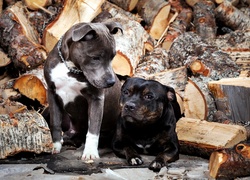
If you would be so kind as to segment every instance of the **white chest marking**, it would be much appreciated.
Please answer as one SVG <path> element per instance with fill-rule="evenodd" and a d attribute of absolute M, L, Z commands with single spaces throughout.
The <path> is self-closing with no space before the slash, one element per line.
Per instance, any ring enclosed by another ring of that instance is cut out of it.
<path fill-rule="evenodd" d="M 78 81 L 74 78 L 73 77 L 69 77 L 67 74 L 69 71 L 65 65 L 64 63 L 60 63 L 53 69 L 52 70 L 50 76 L 51 76 L 51 80 L 55 83 L 56 91 L 57 94 L 62 98 L 64 106 L 65 105 L 74 100 L 76 96 L 81 95 L 80 89 L 81 90 L 87 87 L 87 83 Z"/>
<path fill-rule="evenodd" d="M 148 153 L 147 149 L 151 147 L 152 144 L 143 145 L 141 144 L 136 144 L 136 146 L 142 149 L 143 149 L 143 153 L 145 154 L 149 154 Z"/>

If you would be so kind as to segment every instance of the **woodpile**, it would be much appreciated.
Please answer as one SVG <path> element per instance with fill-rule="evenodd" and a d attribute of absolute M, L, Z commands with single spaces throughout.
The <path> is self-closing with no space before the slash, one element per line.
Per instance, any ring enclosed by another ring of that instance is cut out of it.
<path fill-rule="evenodd" d="M 250 14 L 249 10 L 250 4 L 249 0 L 238 1 L 234 0 L 140 0 L 57 0 L 35 1 L 25 0 L 21 1 L 9 0 L 0 2 L 1 11 L 0 24 L 0 74 L 1 106 L 11 111 L 4 111 L 5 118 L 11 120 L 16 114 L 9 102 L 18 102 L 27 107 L 26 111 L 17 112 L 24 115 L 35 110 L 39 115 L 47 107 L 46 86 L 44 82 L 42 68 L 47 55 L 62 35 L 73 25 L 80 22 L 100 22 L 115 21 L 121 23 L 123 27 L 123 34 L 118 32 L 115 36 L 117 47 L 117 53 L 112 63 L 113 68 L 117 74 L 124 76 L 134 76 L 157 80 L 163 84 L 171 86 L 175 88 L 184 118 L 180 120 L 178 128 L 191 127 L 186 131 L 191 134 L 181 141 L 183 147 L 187 146 L 191 149 L 197 147 L 208 155 L 220 148 L 231 148 L 241 141 L 249 137 L 249 109 L 250 43 Z M 219 136 L 220 132 L 225 140 L 231 143 L 207 144 L 200 142 L 192 142 L 195 135 L 191 132 L 201 125 L 208 131 L 212 127 L 216 127 L 216 131 L 211 130 L 211 135 L 204 134 L 204 139 L 210 136 Z M 211 173 L 217 177 L 223 171 L 219 168 Z M 14 154 L 20 151 L 13 148 L 8 154 Z M 232 126 L 235 131 L 227 132 L 228 125 Z M 1 125 L 0 133 L 8 130 Z M 37 131 L 43 133 L 43 128 L 37 126 Z M 221 152 L 217 152 L 213 157 L 220 156 Z M 191 154 L 196 155 L 198 151 L 191 151 Z M 188 122 L 192 119 L 195 126 Z M 14 121 L 22 121 L 16 117 Z M 241 176 L 240 172 L 235 176 Z"/>

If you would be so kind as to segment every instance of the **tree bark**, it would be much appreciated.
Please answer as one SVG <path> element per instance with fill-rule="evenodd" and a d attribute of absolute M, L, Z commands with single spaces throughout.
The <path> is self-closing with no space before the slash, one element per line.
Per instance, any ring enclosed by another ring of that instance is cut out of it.
<path fill-rule="evenodd" d="M 246 15 L 238 9 L 231 4 L 231 3 L 227 1 L 223 1 L 215 10 L 215 15 L 218 21 L 222 23 L 230 28 L 234 30 L 246 30 L 250 28 L 250 17 Z"/>
<path fill-rule="evenodd" d="M 12 114 L 0 114 L 0 138 L 1 136 L 0 145 L 0 159 L 4 159 L 8 156 L 14 155 L 20 152 L 33 152 L 39 154 L 43 152 L 51 153 L 53 145 L 50 131 L 46 122 L 40 114 L 35 111 L 31 111 L 27 112 L 23 111 L 24 112 L 20 112 Z"/>
<path fill-rule="evenodd" d="M 0 19 L 0 35 L 1 37 L 0 44 L 6 53 L 7 51 L 9 56 L 13 62 L 16 68 L 23 72 L 28 70 L 33 69 L 42 64 L 45 60 L 47 56 L 47 53 L 44 47 L 40 45 L 39 36 L 36 30 L 32 26 L 26 16 L 25 12 L 25 8 L 21 2 L 19 2 L 12 6 L 11 6 L 4 11 Z"/>
<path fill-rule="evenodd" d="M 202 0 L 198 2 L 193 6 L 194 18 L 194 23 L 195 29 L 197 34 L 201 36 L 201 38 L 208 39 L 215 39 L 216 37 L 216 31 L 217 29 L 215 20 L 214 13 L 215 6 L 213 2 L 209 0 Z"/>

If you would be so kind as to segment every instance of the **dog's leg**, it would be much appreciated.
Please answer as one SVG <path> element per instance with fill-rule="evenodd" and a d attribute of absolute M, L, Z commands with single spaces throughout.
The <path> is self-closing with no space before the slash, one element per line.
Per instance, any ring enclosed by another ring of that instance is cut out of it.
<path fill-rule="evenodd" d="M 52 135 L 53 143 L 53 149 L 52 154 L 60 153 L 60 149 L 61 151 L 63 141 L 62 136 L 61 121 L 62 123 L 62 115 L 61 111 L 58 106 L 54 96 L 48 89 L 48 100 L 50 108 L 50 126 Z"/>
<path fill-rule="evenodd" d="M 87 132 L 85 145 L 82 157 L 82 160 L 96 159 L 99 158 L 98 147 L 99 141 L 99 137 L 101 126 L 103 116 L 104 100 L 104 92 L 102 92 L 101 95 L 100 95 L 94 99 L 89 100 L 88 115 L 89 116 L 88 123 L 88 132 Z"/>

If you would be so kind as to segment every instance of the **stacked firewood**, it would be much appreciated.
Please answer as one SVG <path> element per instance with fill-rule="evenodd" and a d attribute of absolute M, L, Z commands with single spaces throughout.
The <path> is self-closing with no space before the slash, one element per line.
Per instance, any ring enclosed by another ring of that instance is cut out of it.
<path fill-rule="evenodd" d="M 250 116 L 250 101 L 249 96 L 250 80 L 250 0 L 244 0 L 115 0 L 47 0 L 43 1 L 35 0 L 8 0 L 0 1 L 1 14 L 0 21 L 0 83 L 2 112 L 9 117 L 0 118 L 1 129 L 7 127 L 2 125 L 6 118 L 23 121 L 22 117 L 31 116 L 37 117 L 37 114 L 33 114 L 34 109 L 39 115 L 47 106 L 46 87 L 43 76 L 43 65 L 48 54 L 63 34 L 73 25 L 80 22 L 98 22 L 115 21 L 121 23 L 124 31 L 115 35 L 117 53 L 113 61 L 112 65 L 116 73 L 123 76 L 134 76 L 157 80 L 163 84 L 171 86 L 175 88 L 180 106 L 184 117 L 178 122 L 177 129 L 183 152 L 194 154 L 198 152 L 207 156 L 218 149 L 225 148 L 231 148 L 249 137 L 248 127 Z M 216 159 L 221 156 L 221 150 L 213 154 L 210 165 L 214 167 L 220 164 Z M 9 155 L 17 153 L 14 148 L 4 149 L 0 147 L 0 151 L 6 152 L 0 158 L 4 158 Z M 22 110 L 18 107 L 13 109 L 10 102 L 18 102 L 23 104 Z M 206 136 L 193 127 L 201 124 L 202 122 Z M 223 170 L 212 170 L 212 177 L 218 177 Z M 40 136 L 42 142 L 52 142 L 49 136 Z M 204 141 L 208 137 L 215 137 L 218 141 Z M 29 151 L 32 147 L 28 143 L 23 150 Z M 37 128 L 44 133 L 44 127 L 38 124 Z M 245 148 L 249 147 L 244 144 L 236 149 Z M 189 128 L 189 133 L 182 134 L 186 132 L 185 128 Z M 225 136 L 217 135 L 221 131 Z M 14 116 L 18 113 L 25 116 Z M 227 133 L 228 128 L 234 129 Z M 48 143 L 45 147 L 51 147 Z M 244 155 L 245 159 L 250 157 Z M 204 140 L 198 141 L 199 138 Z"/>

